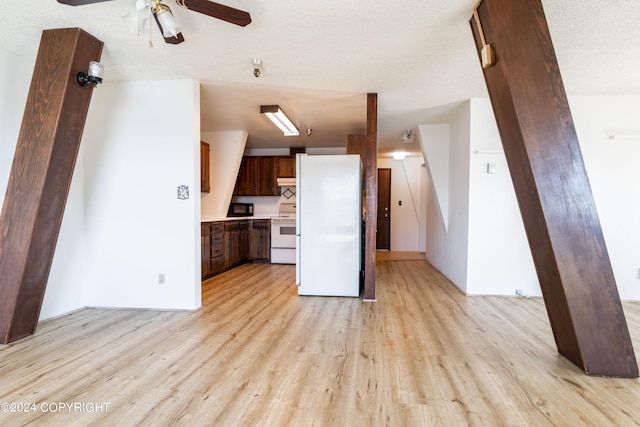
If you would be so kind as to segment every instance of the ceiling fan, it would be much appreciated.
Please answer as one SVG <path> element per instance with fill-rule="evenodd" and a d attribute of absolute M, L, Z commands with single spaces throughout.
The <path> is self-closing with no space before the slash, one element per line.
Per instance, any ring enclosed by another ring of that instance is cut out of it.
<path fill-rule="evenodd" d="M 177 4 L 186 9 L 191 10 L 243 27 L 251 23 L 250 13 L 207 0 L 176 0 Z M 168 6 L 164 5 L 161 0 L 135 0 L 138 16 L 143 9 L 149 8 L 157 23 L 163 35 L 165 42 L 171 44 L 179 44 L 185 40 L 178 27 Z M 56 0 L 60 3 L 72 6 L 78 6 L 108 1 L 113 0 Z"/>

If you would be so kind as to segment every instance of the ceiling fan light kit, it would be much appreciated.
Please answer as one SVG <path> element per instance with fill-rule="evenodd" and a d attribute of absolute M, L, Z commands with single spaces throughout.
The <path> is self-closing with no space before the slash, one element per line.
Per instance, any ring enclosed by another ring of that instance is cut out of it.
<path fill-rule="evenodd" d="M 133 0 L 136 9 L 123 17 L 139 34 L 144 26 L 146 18 L 149 14 L 153 15 L 163 34 L 165 42 L 169 44 L 179 44 L 185 40 L 181 33 L 181 29 L 169 7 L 162 3 L 162 0 Z M 183 8 L 190 10 L 243 27 L 251 23 L 251 15 L 247 12 L 207 0 L 176 0 L 176 3 Z M 58 0 L 59 3 L 74 6 L 79 6 L 102 2 L 110 1 L 112 0 Z"/>
<path fill-rule="evenodd" d="M 173 37 L 177 38 L 179 33 L 181 33 L 181 28 L 178 24 L 169 7 L 163 4 L 158 0 L 154 0 L 154 6 L 152 7 L 152 11 L 156 18 L 159 26 L 163 34 L 163 38 L 168 38 Z"/>

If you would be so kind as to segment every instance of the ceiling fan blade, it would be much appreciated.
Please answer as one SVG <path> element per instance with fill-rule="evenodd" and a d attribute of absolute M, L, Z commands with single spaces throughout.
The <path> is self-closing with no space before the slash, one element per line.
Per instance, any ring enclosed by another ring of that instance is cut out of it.
<path fill-rule="evenodd" d="M 59 3 L 72 6 L 78 6 L 108 1 L 113 1 L 111 0 L 57 0 Z"/>
<path fill-rule="evenodd" d="M 184 37 L 183 37 L 182 33 L 178 33 L 176 37 L 170 37 L 168 38 L 163 36 L 165 42 L 169 44 L 179 44 L 185 41 Z"/>
<path fill-rule="evenodd" d="M 241 10 L 206 0 L 175 0 L 179 5 L 191 10 L 243 27 L 251 23 L 251 17 L 249 13 Z"/>

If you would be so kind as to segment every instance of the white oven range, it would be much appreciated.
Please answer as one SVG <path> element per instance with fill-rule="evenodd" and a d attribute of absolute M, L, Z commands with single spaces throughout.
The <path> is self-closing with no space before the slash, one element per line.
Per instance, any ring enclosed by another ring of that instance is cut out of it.
<path fill-rule="evenodd" d="M 296 209 L 295 203 L 281 203 L 278 217 L 271 217 L 271 263 L 276 264 L 296 264 L 296 219 L 295 215 Z"/>

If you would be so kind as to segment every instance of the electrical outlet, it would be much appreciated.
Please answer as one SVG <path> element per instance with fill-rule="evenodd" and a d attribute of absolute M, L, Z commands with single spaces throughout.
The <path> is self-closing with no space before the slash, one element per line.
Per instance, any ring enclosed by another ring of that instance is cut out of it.
<path fill-rule="evenodd" d="M 163 273 L 159 273 L 158 278 L 158 283 L 161 285 L 165 283 L 165 274 Z"/>

